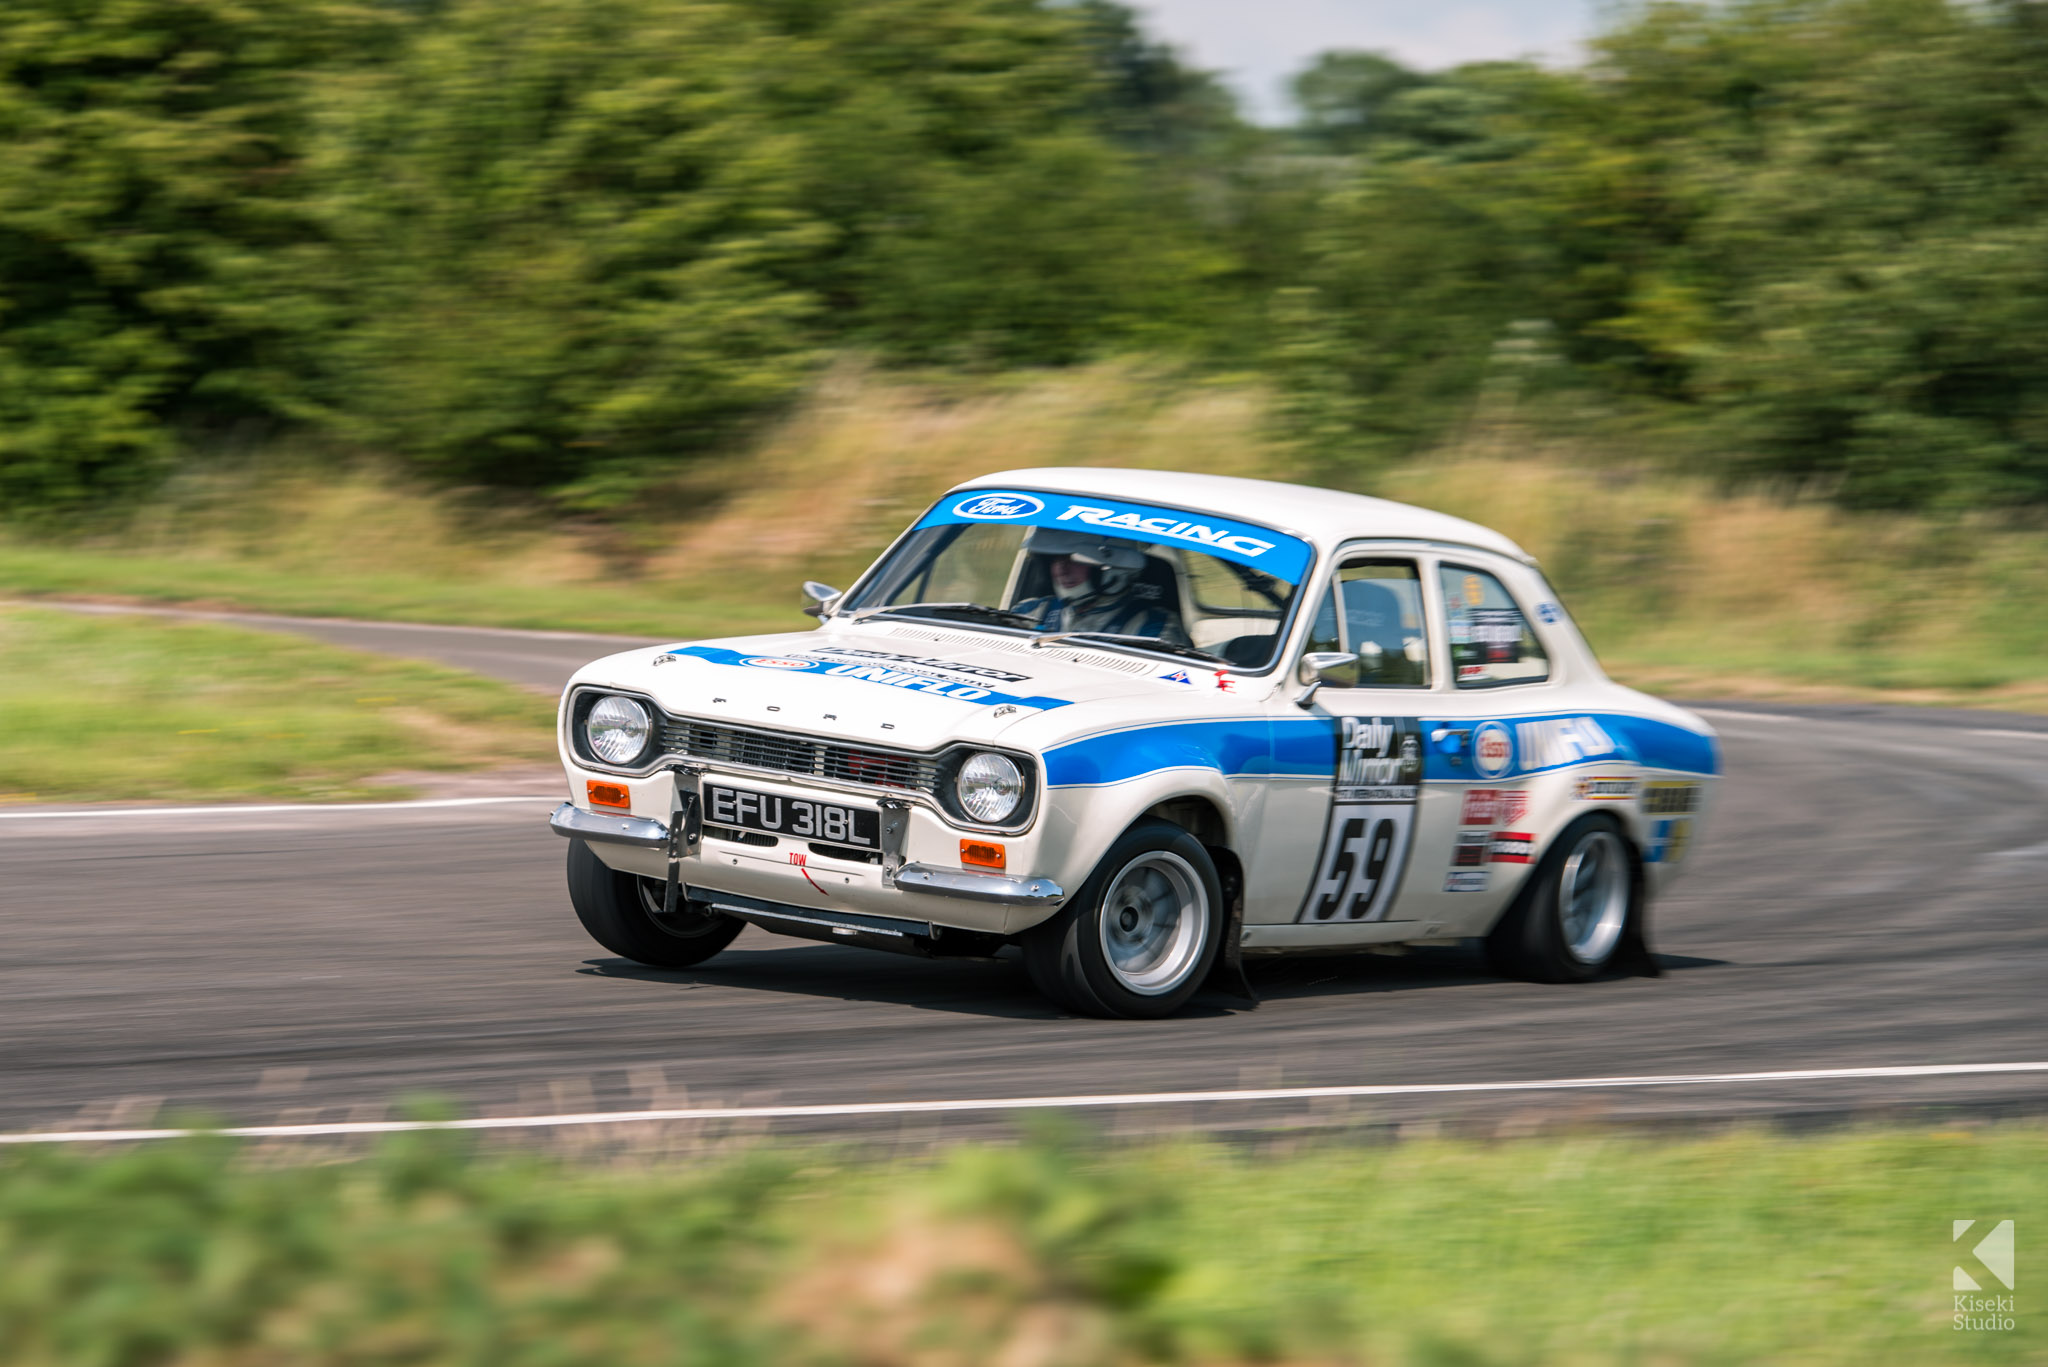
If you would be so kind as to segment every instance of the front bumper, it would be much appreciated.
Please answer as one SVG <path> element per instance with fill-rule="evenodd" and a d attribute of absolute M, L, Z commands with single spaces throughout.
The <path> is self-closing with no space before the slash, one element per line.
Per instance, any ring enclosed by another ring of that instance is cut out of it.
<path fill-rule="evenodd" d="M 1059 904 L 1067 896 L 1059 884 L 1044 878 L 1024 878 L 943 868 L 906 862 L 884 878 L 899 890 L 1004 905 L 1038 908 Z M 550 827 L 556 834 L 589 842 L 665 851 L 669 846 L 670 826 L 649 817 L 600 815 L 563 802 L 550 817 Z"/>
<path fill-rule="evenodd" d="M 647 849 L 666 850 L 669 839 L 669 827 L 660 821 L 643 817 L 604 815 L 584 810 L 565 802 L 550 815 L 550 829 L 565 837 L 582 839 L 587 842 L 622 845 Z"/>

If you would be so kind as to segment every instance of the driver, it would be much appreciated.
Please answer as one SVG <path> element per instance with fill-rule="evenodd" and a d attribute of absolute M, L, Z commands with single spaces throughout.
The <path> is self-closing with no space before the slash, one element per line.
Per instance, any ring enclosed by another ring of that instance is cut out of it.
<path fill-rule="evenodd" d="M 1025 539 L 1024 549 L 1045 565 L 1052 593 L 1018 601 L 1010 610 L 1037 620 L 1041 630 L 1052 632 L 1094 632 L 1151 638 L 1183 647 L 1192 644 L 1181 622 L 1177 603 L 1157 585 L 1142 582 L 1141 574 L 1149 558 L 1136 543 L 1059 528 L 1033 528 Z"/>

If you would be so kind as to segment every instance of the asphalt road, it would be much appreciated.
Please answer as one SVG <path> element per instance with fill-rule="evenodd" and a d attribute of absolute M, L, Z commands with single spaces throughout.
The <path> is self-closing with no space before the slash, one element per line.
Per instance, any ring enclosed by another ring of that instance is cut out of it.
<path fill-rule="evenodd" d="M 1724 795 L 1687 878 L 1655 908 L 1652 939 L 1666 974 L 1560 987 L 1498 981 L 1462 950 L 1255 963 L 1258 1006 L 1211 994 L 1170 1022 L 1110 1022 L 1064 1017 L 1040 1001 L 1012 961 L 935 963 L 749 933 L 699 970 L 658 973 L 612 958 L 583 936 L 565 902 L 562 841 L 545 831 L 546 800 L 483 807 L 0 816 L 0 1129 L 99 1126 L 181 1115 L 254 1123 L 374 1116 L 404 1096 L 437 1095 L 475 1113 L 528 1114 L 645 1105 L 847 1102 L 1308 1085 L 1440 1082 L 2048 1060 L 2048 719 L 1866 707 L 1714 708 L 1729 763 Z M 1931 1107 L 1979 1113 L 2048 1110 L 2048 1075 L 1906 1081 L 1818 1081 L 1628 1092 L 1383 1099 L 1349 1108 L 1348 1120 L 1525 1125 L 1554 1119 L 1868 1115 Z M 407 630 L 400 650 L 543 684 L 611 645 L 583 638 Z M 1330 1120 L 1332 1108 L 1295 1105 L 1128 1113 L 1116 1127 Z"/>

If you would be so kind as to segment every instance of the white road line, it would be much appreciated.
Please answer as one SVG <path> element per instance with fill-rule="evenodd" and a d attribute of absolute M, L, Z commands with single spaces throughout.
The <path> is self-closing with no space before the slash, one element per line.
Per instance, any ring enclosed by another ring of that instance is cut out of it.
<path fill-rule="evenodd" d="M 535 794 L 385 802 L 276 804 L 262 805 L 227 805 L 207 807 L 93 808 L 52 811 L 0 811 L 0 821 L 72 818 L 233 815 L 297 813 L 385 812 L 565 800 L 561 794 Z"/>
<path fill-rule="evenodd" d="M 248 1138 L 347 1136 L 435 1130 L 477 1131 L 683 1121 L 842 1118 L 952 1112 L 959 1113 L 1437 1095 L 1753 1084 L 1868 1079 L 1901 1079 L 2010 1074 L 2048 1073 L 2048 1062 L 1895 1066 L 1733 1073 L 1622 1076 L 1471 1083 L 1369 1085 L 805 1105 L 698 1108 L 462 1119 L 450 1121 L 371 1121 L 235 1127 L 210 1132 Z M 0 1133 L 3 1144 L 108 1142 L 177 1138 L 196 1132 L 176 1129 L 136 1129 Z"/>
<path fill-rule="evenodd" d="M 1813 719 L 1801 718 L 1783 714 L 1702 708 L 1692 708 L 1697 715 L 1708 718 L 1735 721 L 1750 721 L 1770 723 L 1786 723 Z"/>
<path fill-rule="evenodd" d="M 2016 738 L 2040 741 L 2048 741 L 2048 731 L 2028 731 L 1993 729 L 1973 729 L 1969 734 L 1998 738 Z"/>

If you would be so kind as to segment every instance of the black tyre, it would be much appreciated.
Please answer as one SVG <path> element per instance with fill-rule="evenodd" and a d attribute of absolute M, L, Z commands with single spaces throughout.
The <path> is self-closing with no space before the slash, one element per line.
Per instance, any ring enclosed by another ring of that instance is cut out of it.
<path fill-rule="evenodd" d="M 1597 812 L 1574 821 L 1555 839 L 1487 940 L 1488 959 L 1500 973 L 1539 982 L 1584 982 L 1613 967 L 1626 947 L 1641 940 L 1642 882 L 1637 856 L 1618 820 Z"/>
<path fill-rule="evenodd" d="M 683 903 L 674 916 L 661 915 L 665 887 L 663 882 L 609 869 L 582 840 L 570 840 L 567 861 L 567 879 L 572 905 L 585 931 L 604 948 L 617 955 L 654 967 L 679 968 L 697 965 L 727 947 L 745 926 L 743 922 L 695 903 Z"/>
<path fill-rule="evenodd" d="M 1197 992 L 1215 960 L 1225 919 L 1220 880 L 1205 847 L 1182 827 L 1152 820 L 1135 826 L 1115 842 L 1081 890 L 1057 914 L 1022 938 L 1026 965 L 1034 984 L 1049 998 L 1079 1013 L 1110 1018 L 1158 1018 L 1174 1013 Z"/>

